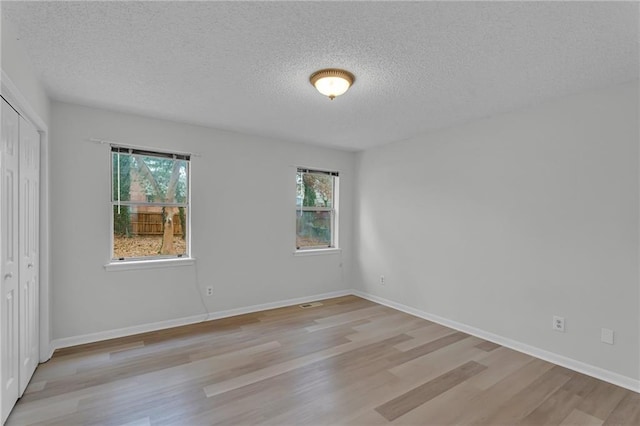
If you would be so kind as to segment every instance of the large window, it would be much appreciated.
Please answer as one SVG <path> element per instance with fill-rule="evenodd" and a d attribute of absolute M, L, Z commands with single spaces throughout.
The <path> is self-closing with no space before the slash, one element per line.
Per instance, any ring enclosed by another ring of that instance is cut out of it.
<path fill-rule="evenodd" d="M 112 259 L 117 261 L 130 260 L 146 260 L 162 258 L 189 257 L 189 156 L 182 154 L 168 154 L 113 146 L 111 152 L 112 174 Z"/>
<path fill-rule="evenodd" d="M 337 216 L 338 184 L 338 173 L 298 168 L 297 173 L 296 228 L 296 246 L 298 250 L 336 248 L 338 243 L 337 236 L 338 231 L 337 226 L 338 220 Z"/>

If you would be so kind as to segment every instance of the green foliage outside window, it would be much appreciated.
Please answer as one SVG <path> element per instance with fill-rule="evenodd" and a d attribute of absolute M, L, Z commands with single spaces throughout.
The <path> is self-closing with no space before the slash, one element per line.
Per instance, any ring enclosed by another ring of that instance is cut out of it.
<path fill-rule="evenodd" d="M 130 172 L 132 159 L 129 155 L 121 155 L 119 161 L 119 165 L 117 160 L 112 162 L 112 175 L 115 179 L 112 179 L 113 193 L 118 195 L 118 184 L 120 192 L 120 199 L 125 200 L 129 200 L 130 187 L 131 183 L 131 176 Z M 114 212 L 114 233 L 118 235 L 131 237 L 130 211 L 128 206 L 113 206 Z M 118 166 L 119 166 L 120 177 L 118 180 Z"/>

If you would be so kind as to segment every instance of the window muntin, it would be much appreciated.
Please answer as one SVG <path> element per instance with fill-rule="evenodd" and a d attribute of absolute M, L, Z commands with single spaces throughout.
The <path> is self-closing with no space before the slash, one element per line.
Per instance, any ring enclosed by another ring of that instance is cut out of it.
<path fill-rule="evenodd" d="M 118 261 L 129 260 L 150 260 L 162 258 L 189 257 L 189 156 L 182 154 L 170 154 L 113 146 L 111 152 L 112 174 L 112 244 L 111 248 L 112 260 Z"/>
<path fill-rule="evenodd" d="M 296 220 L 296 250 L 333 248 L 337 247 L 337 195 L 338 173 L 298 168 L 297 175 Z"/>

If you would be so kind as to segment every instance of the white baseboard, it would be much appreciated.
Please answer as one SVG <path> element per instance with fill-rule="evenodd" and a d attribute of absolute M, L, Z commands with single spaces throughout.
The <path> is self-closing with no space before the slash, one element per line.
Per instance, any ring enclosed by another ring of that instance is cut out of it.
<path fill-rule="evenodd" d="M 439 324 L 498 344 L 549 362 L 636 392 L 640 393 L 640 380 L 635 379 L 570 358 L 551 352 L 477 328 L 432 314 L 380 297 L 357 290 L 352 290 L 352 294 L 374 302 Z"/>
<path fill-rule="evenodd" d="M 150 323 L 99 332 L 58 339 L 53 339 L 52 344 L 53 350 L 62 348 L 91 343 L 143 333 L 181 326 L 201 322 L 206 320 L 207 314 L 199 314 L 199 315 Z"/>
<path fill-rule="evenodd" d="M 341 290 L 337 291 L 331 292 L 311 296 L 289 299 L 246 307 L 210 313 L 207 319 L 211 320 L 235 316 L 250 313 L 279 308 L 299 304 L 320 300 L 344 296 L 353 294 L 353 290 Z"/>
<path fill-rule="evenodd" d="M 229 317 L 303 303 L 353 294 L 352 290 L 342 290 L 297 298 L 289 299 L 246 307 L 180 318 L 122 328 L 64 338 L 56 339 L 51 342 L 51 355 L 57 349 L 122 337 L 165 329 L 217 319 Z"/>

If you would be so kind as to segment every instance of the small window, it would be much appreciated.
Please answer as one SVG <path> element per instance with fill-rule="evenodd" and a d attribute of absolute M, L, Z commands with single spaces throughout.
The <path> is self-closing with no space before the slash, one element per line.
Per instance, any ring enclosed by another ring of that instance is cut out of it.
<path fill-rule="evenodd" d="M 337 226 L 338 220 L 337 216 L 338 192 L 338 173 L 298 168 L 297 173 L 296 222 L 296 246 L 297 250 L 332 248 L 337 248 Z"/>
<path fill-rule="evenodd" d="M 184 154 L 169 154 L 113 146 L 111 152 L 112 174 L 112 259 L 117 261 L 136 260 L 147 260 L 163 258 L 189 257 L 189 156 Z"/>

